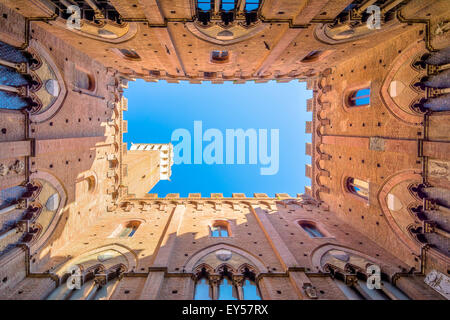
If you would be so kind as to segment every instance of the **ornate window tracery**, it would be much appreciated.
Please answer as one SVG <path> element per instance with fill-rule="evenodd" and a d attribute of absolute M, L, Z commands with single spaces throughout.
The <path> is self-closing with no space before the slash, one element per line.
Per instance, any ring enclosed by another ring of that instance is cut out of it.
<path fill-rule="evenodd" d="M 257 285 L 255 271 L 251 266 L 243 265 L 238 270 L 234 270 L 232 267 L 225 264 L 219 267 L 215 270 L 208 265 L 203 264 L 196 268 L 198 269 L 194 276 L 195 283 L 194 300 L 261 300 L 261 296 Z"/>
<path fill-rule="evenodd" d="M 0 191 L 0 216 L 1 220 L 0 229 L 0 255 L 12 249 L 19 243 L 34 243 L 47 229 L 58 208 L 59 202 L 59 196 L 54 187 L 43 181 L 35 181 L 3 190 Z"/>
<path fill-rule="evenodd" d="M 247 0 L 244 4 L 236 0 L 222 0 L 219 2 L 212 0 L 197 0 L 197 18 L 200 23 L 206 26 L 213 20 L 217 20 L 226 26 L 233 22 L 237 19 L 244 20 L 246 25 L 249 25 L 257 21 L 257 13 L 261 4 L 261 0 Z"/>
<path fill-rule="evenodd" d="M 63 275 L 61 284 L 50 293 L 46 298 L 46 300 L 106 300 L 110 298 L 122 276 L 125 269 L 124 266 L 115 266 L 106 270 L 103 265 L 98 265 L 88 270 L 83 271 L 80 265 L 81 274 L 67 273 Z"/>
<path fill-rule="evenodd" d="M 136 24 L 124 22 L 122 17 L 112 4 L 107 0 L 86 1 L 76 0 L 72 1 L 58 0 L 51 0 L 55 9 L 55 12 L 59 17 L 55 24 L 79 34 L 88 37 L 107 42 L 115 43 L 125 41 L 134 35 L 137 30 Z"/>
<path fill-rule="evenodd" d="M 378 267 L 379 272 L 380 288 L 376 287 L 373 277 L 374 274 L 368 267 L 376 264 L 362 257 L 355 254 L 339 250 L 333 249 L 325 253 L 322 258 L 323 269 L 329 271 L 336 285 L 349 300 L 407 300 L 410 298 L 406 295 L 392 283 L 387 275 Z"/>

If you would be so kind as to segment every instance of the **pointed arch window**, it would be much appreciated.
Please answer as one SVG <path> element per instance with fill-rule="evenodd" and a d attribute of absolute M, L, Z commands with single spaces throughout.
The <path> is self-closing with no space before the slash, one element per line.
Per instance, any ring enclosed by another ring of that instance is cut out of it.
<path fill-rule="evenodd" d="M 16 186 L 12 187 L 0 190 L 0 208 L 6 207 L 11 205 L 18 201 L 25 193 L 28 189 L 24 186 Z"/>
<path fill-rule="evenodd" d="M 75 68 L 74 75 L 74 85 L 79 89 L 90 91 L 94 91 L 95 87 L 95 80 L 93 76 L 87 72 L 78 68 Z"/>
<path fill-rule="evenodd" d="M 371 88 L 367 87 L 366 88 L 362 88 L 351 92 L 350 93 L 348 97 L 348 105 L 351 107 L 358 107 L 370 105 L 370 89 Z"/>
<path fill-rule="evenodd" d="M 197 3 L 197 7 L 199 10 L 206 11 L 210 11 L 212 8 L 212 1 L 210 0 L 198 0 Z"/>
<path fill-rule="evenodd" d="M 133 237 L 137 230 L 141 222 L 139 221 L 134 220 L 123 224 L 119 225 L 109 237 L 110 238 L 126 238 Z"/>
<path fill-rule="evenodd" d="M 95 275 L 89 275 L 86 281 L 84 281 L 78 290 L 75 286 L 71 288 L 67 285 L 67 281 L 72 281 L 69 276 L 64 283 L 64 281 L 45 298 L 47 300 L 108 300 L 111 296 L 120 280 L 117 273 L 109 273 L 107 277 L 103 278 L 106 281 L 100 281 L 99 280 L 97 284 L 95 280 Z"/>
<path fill-rule="evenodd" d="M 215 221 L 210 228 L 210 233 L 211 237 L 229 237 L 230 234 L 229 229 L 229 225 L 227 221 Z"/>
<path fill-rule="evenodd" d="M 211 287 L 207 279 L 203 277 L 202 279 L 197 280 L 195 287 L 194 300 L 212 300 L 211 295 Z"/>
<path fill-rule="evenodd" d="M 196 276 L 195 288 L 193 294 L 194 300 L 262 300 L 256 278 L 257 279 L 254 267 L 244 264 L 236 270 L 226 265 L 221 266 L 216 269 L 216 273 L 209 265 L 202 264 L 193 272 Z"/>
<path fill-rule="evenodd" d="M 333 279 L 335 283 L 346 297 L 350 300 L 409 300 L 408 296 L 406 295 L 399 289 L 390 283 L 386 281 L 381 281 L 381 289 L 370 289 L 367 285 L 367 281 L 366 276 L 358 275 L 358 279 L 356 283 L 352 282 L 347 283 L 341 279 L 345 276 L 336 273 L 336 277 Z"/>
<path fill-rule="evenodd" d="M 226 276 L 224 276 L 221 282 L 218 287 L 218 300 L 238 300 L 237 297 L 237 292 L 236 288 L 233 284 L 232 280 Z"/>
<path fill-rule="evenodd" d="M 245 3 L 245 11 L 247 12 L 254 11 L 258 10 L 261 1 L 259 0 L 247 0 Z"/>
<path fill-rule="evenodd" d="M 261 296 L 260 296 L 258 288 L 255 281 L 249 279 L 245 279 L 243 286 L 242 285 L 243 299 L 241 300 L 261 300 Z"/>
<path fill-rule="evenodd" d="M 322 53 L 322 51 L 318 50 L 314 50 L 310 52 L 300 61 L 303 62 L 312 62 L 318 60 Z"/>
<path fill-rule="evenodd" d="M 351 193 L 356 195 L 361 198 L 365 200 L 368 200 L 369 194 L 369 185 L 366 181 L 350 177 L 351 178 L 347 178 L 346 184 L 347 190 Z"/>
<path fill-rule="evenodd" d="M 138 227 L 137 225 L 130 223 L 124 228 L 123 229 L 119 236 L 121 238 L 132 237 L 135 233 Z"/>
<path fill-rule="evenodd" d="M 318 229 L 314 223 L 310 222 L 301 221 L 299 224 L 308 234 L 311 238 L 323 238 L 324 236 L 324 234 Z"/>
<path fill-rule="evenodd" d="M 235 0 L 222 0 L 221 3 L 221 9 L 225 11 L 231 11 L 235 9 Z"/>
<path fill-rule="evenodd" d="M 211 54 L 211 61 L 212 63 L 221 64 L 229 62 L 230 59 L 229 58 L 230 56 L 228 51 L 213 50 Z"/>
<path fill-rule="evenodd" d="M 141 59 L 140 55 L 135 51 L 136 50 L 130 49 L 121 48 L 117 50 L 124 59 L 137 61 L 141 60 Z"/>

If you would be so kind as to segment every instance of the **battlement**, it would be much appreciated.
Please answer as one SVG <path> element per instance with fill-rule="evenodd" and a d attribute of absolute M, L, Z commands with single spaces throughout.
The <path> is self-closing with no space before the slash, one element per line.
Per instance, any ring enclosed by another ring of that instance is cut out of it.
<path fill-rule="evenodd" d="M 132 194 L 127 194 L 126 200 L 199 200 L 203 201 L 240 200 L 266 200 L 270 201 L 287 200 L 291 200 L 308 199 L 310 198 L 303 194 L 298 194 L 294 197 L 286 193 L 276 193 L 274 197 L 270 197 L 264 193 L 254 193 L 252 197 L 248 197 L 242 193 L 233 193 L 231 197 L 224 197 L 222 193 L 213 193 L 208 197 L 204 197 L 199 193 L 191 193 L 186 197 L 180 197 L 180 194 L 176 193 L 170 193 L 163 197 L 159 197 L 158 194 L 153 193 L 149 193 L 142 197 L 137 197 Z"/>

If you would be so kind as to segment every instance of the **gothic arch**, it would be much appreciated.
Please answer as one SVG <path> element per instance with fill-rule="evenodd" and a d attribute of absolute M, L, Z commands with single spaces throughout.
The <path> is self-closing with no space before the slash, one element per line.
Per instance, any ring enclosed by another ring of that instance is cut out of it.
<path fill-rule="evenodd" d="M 58 67 L 51 56 L 44 47 L 37 41 L 31 38 L 30 43 L 30 48 L 34 49 L 40 57 L 44 59 L 54 73 L 56 77 L 57 82 L 59 86 L 59 92 L 58 96 L 54 102 L 46 110 L 41 113 L 35 114 L 31 114 L 30 117 L 31 122 L 39 123 L 47 120 L 53 117 L 59 110 L 62 106 L 67 94 L 67 88 L 66 84 L 62 75 L 62 71 Z"/>
<path fill-rule="evenodd" d="M 58 178 L 48 172 L 44 171 L 38 171 L 30 174 L 30 180 L 37 179 L 45 180 L 51 184 L 55 188 L 58 193 L 59 197 L 59 203 L 54 216 L 50 223 L 44 232 L 37 240 L 30 244 L 30 252 L 35 252 L 39 250 L 46 242 L 51 236 L 53 232 L 58 224 L 61 217 L 67 201 L 67 193 L 65 188 L 59 180 Z"/>
<path fill-rule="evenodd" d="M 410 170 L 405 170 L 397 173 L 385 180 L 384 184 L 380 188 L 377 194 L 377 198 L 381 209 L 388 223 L 392 230 L 407 247 L 416 254 L 419 255 L 420 253 L 420 247 L 417 242 L 410 237 L 406 232 L 406 230 L 402 230 L 398 224 L 397 224 L 396 220 L 388 206 L 387 202 L 387 198 L 390 191 L 399 183 L 406 180 L 411 180 L 422 181 L 422 177 L 419 173 L 412 169 Z"/>
<path fill-rule="evenodd" d="M 226 40 L 215 37 L 222 28 L 219 26 L 213 26 L 209 30 L 204 28 L 197 23 L 189 22 L 185 24 L 187 29 L 196 37 L 202 40 L 207 42 L 212 43 L 219 45 L 229 45 L 233 44 L 249 39 L 262 32 L 266 30 L 267 26 L 263 24 L 257 24 L 249 28 L 244 28 L 239 24 L 235 24 L 234 28 L 236 33 L 240 33 L 238 37 Z"/>
<path fill-rule="evenodd" d="M 114 26 L 117 31 L 121 29 L 119 28 L 123 28 L 125 32 L 119 36 L 113 37 L 106 37 L 101 35 L 97 35 L 83 30 L 78 30 L 74 28 L 67 28 L 66 20 L 59 18 L 55 21 L 49 24 L 54 25 L 63 29 L 69 30 L 74 33 L 80 36 L 93 39 L 98 41 L 116 44 L 125 42 L 130 40 L 137 34 L 138 30 L 138 23 L 127 23 L 119 27 L 119 25 L 115 26 L 115 24 L 111 22 L 108 22 L 103 25 L 103 27 L 107 27 L 107 29 L 103 28 L 96 28 L 100 31 L 103 30 L 108 31 L 112 33 L 108 28 L 113 30 Z M 90 25 L 92 30 L 92 24 L 88 21 L 82 21 L 83 24 Z"/>
<path fill-rule="evenodd" d="M 353 249 L 344 246 L 332 244 L 324 244 L 314 249 L 311 255 L 311 260 L 313 268 L 318 270 L 325 271 L 323 268 L 324 267 L 322 259 L 326 254 L 333 250 L 342 251 L 348 254 L 351 254 L 355 256 L 358 256 L 364 259 L 369 263 L 378 265 L 382 269 L 384 273 L 392 277 L 398 270 L 392 266 L 385 263 L 379 259 Z"/>
<path fill-rule="evenodd" d="M 218 250 L 228 250 L 236 253 L 244 257 L 256 268 L 259 273 L 263 273 L 267 272 L 267 268 L 264 266 L 263 262 L 248 252 L 236 247 L 228 244 L 220 243 L 219 244 L 213 245 L 205 248 L 199 251 L 193 255 L 186 261 L 185 268 L 186 272 L 193 272 L 196 267 L 196 263 L 202 258 L 207 255 Z"/>
<path fill-rule="evenodd" d="M 78 265 L 83 271 L 87 272 L 91 271 L 95 267 L 101 266 L 106 269 L 104 270 L 114 268 L 120 265 L 124 265 L 124 270 L 127 271 L 135 270 L 137 266 L 138 260 L 138 256 L 130 249 L 121 244 L 116 243 L 110 244 L 100 247 L 92 249 L 87 250 L 73 258 L 69 260 L 62 265 L 56 270 L 56 274 L 61 278 L 69 268 L 74 265 Z M 105 265 L 105 261 L 97 261 L 90 265 L 86 263 L 90 260 L 84 261 L 82 260 L 90 257 L 91 256 L 96 255 L 97 260 L 101 253 L 105 253 L 110 251 L 113 251 L 118 253 L 117 257 L 111 258 L 111 266 Z M 119 257 L 119 259 L 115 258 Z"/>
<path fill-rule="evenodd" d="M 425 52 L 425 43 L 421 40 L 413 43 L 394 59 L 392 66 L 383 80 L 380 90 L 380 97 L 384 105 L 395 118 L 411 126 L 420 126 L 423 119 L 422 114 L 414 113 L 411 109 L 411 112 L 407 112 L 398 105 L 390 95 L 390 91 L 391 82 L 393 82 L 398 71 L 407 64 L 411 62 L 414 56 L 421 52 Z"/>

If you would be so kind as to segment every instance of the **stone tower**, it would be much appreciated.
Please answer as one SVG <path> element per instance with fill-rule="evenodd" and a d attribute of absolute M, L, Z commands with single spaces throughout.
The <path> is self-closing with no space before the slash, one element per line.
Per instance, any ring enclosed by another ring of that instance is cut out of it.
<path fill-rule="evenodd" d="M 127 151 L 123 161 L 124 161 L 126 168 L 126 173 L 125 184 L 128 188 L 128 193 L 142 196 L 146 194 L 161 180 L 169 180 L 172 173 L 171 169 L 173 162 L 173 147 L 171 143 L 165 144 L 134 144 L 132 143 L 129 151 Z"/>

